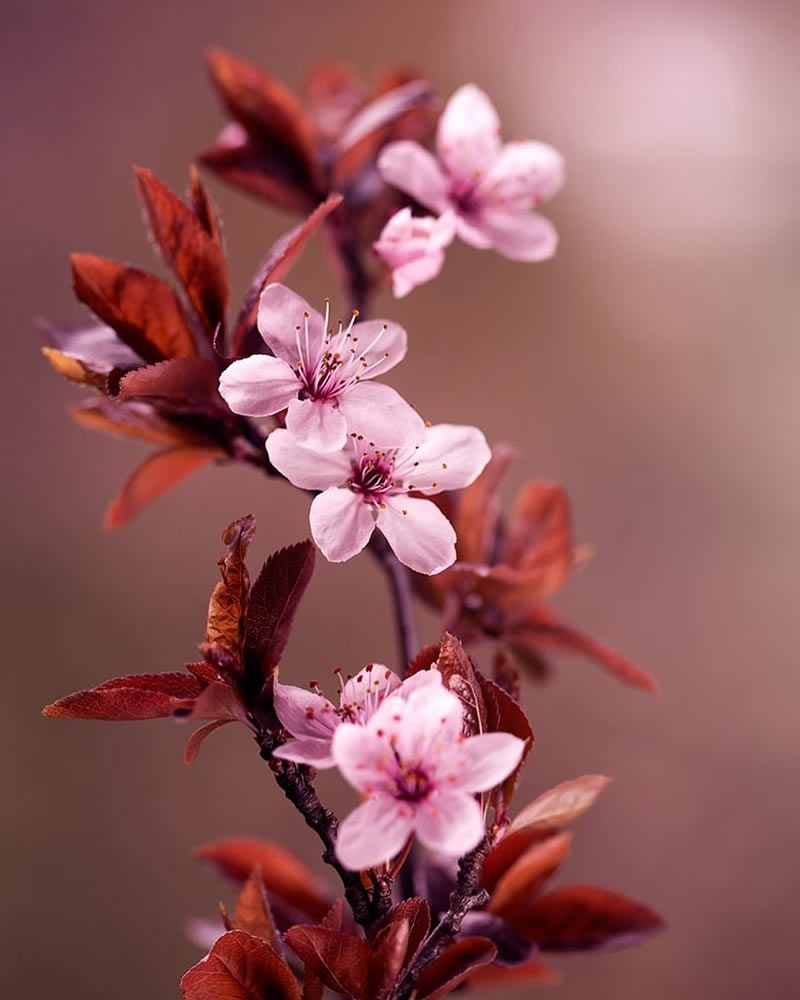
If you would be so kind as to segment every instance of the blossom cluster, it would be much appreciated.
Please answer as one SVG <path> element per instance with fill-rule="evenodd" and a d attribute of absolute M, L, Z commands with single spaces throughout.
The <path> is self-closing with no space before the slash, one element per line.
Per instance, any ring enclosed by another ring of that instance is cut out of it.
<path fill-rule="evenodd" d="M 418 573 L 435 574 L 450 566 L 456 558 L 456 535 L 449 521 L 427 497 L 445 490 L 466 487 L 476 479 L 490 459 L 490 449 L 478 428 L 443 424 L 430 427 L 393 388 L 370 380 L 394 367 L 407 353 L 407 332 L 399 325 L 381 319 L 359 322 L 355 310 L 348 322 L 332 321 L 329 301 L 322 316 L 297 294 L 281 284 L 271 284 L 262 292 L 258 314 L 258 329 L 270 354 L 257 354 L 230 363 L 220 378 L 220 393 L 234 413 L 260 418 L 285 411 L 284 425 L 270 433 L 266 445 L 271 464 L 295 486 L 320 492 L 311 505 L 310 519 L 312 534 L 322 553 L 333 562 L 347 561 L 365 547 L 377 526 L 400 560 Z"/>
<path fill-rule="evenodd" d="M 336 846 L 337 858 L 349 869 L 362 870 L 388 860 L 398 854 L 413 833 L 427 848 L 458 858 L 475 848 L 484 835 L 484 818 L 474 794 L 491 790 L 502 783 L 520 763 L 526 742 L 510 733 L 496 732 L 465 736 L 462 701 L 443 685 L 442 676 L 435 666 L 412 675 L 404 681 L 381 664 L 371 664 L 343 685 L 338 709 L 315 688 L 310 692 L 289 685 L 276 685 L 275 708 L 282 724 L 295 738 L 274 752 L 274 756 L 318 767 L 337 766 L 346 779 L 365 799 L 341 824 Z"/>

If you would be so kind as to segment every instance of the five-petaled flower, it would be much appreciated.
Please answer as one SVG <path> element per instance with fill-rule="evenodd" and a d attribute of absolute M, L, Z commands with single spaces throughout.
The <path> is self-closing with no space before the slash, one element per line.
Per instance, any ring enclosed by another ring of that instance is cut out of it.
<path fill-rule="evenodd" d="M 411 406 L 391 387 L 368 381 L 392 368 L 406 355 L 407 333 L 401 326 L 380 319 L 358 323 L 355 311 L 349 323 L 330 326 L 330 307 L 327 301 L 324 317 L 293 291 L 278 283 L 267 287 L 261 297 L 258 315 L 258 328 L 273 356 L 260 354 L 234 361 L 220 377 L 220 393 L 235 413 L 258 418 L 286 410 L 286 427 L 309 446 L 321 452 L 342 449 L 349 431 L 368 423 L 372 436 L 382 444 L 397 445 L 409 439 L 420 442 L 424 436 L 424 423 Z"/>
<path fill-rule="evenodd" d="M 266 441 L 270 462 L 293 484 L 304 489 L 324 491 L 311 502 L 310 525 L 314 541 L 329 561 L 342 563 L 364 549 L 377 525 L 401 562 L 423 575 L 437 573 L 454 563 L 456 535 L 449 521 L 426 496 L 464 487 L 474 481 L 490 459 L 490 449 L 482 432 L 475 427 L 441 424 L 428 428 L 422 444 L 409 443 L 394 449 L 380 448 L 361 434 L 353 434 L 344 448 L 337 452 L 317 452 L 286 429 L 275 430 Z"/>
<path fill-rule="evenodd" d="M 445 249 L 452 241 L 455 235 L 455 224 L 453 212 L 446 212 L 437 219 L 431 216 L 413 217 L 410 208 L 406 207 L 395 213 L 386 224 L 378 240 L 372 245 L 375 251 L 391 270 L 394 295 L 399 298 L 408 294 L 413 288 L 438 276 L 444 263 Z"/>
<path fill-rule="evenodd" d="M 458 858 L 477 846 L 484 834 L 484 816 L 475 795 L 498 786 L 518 765 L 526 743 L 509 733 L 497 732 L 465 737 L 462 726 L 462 704 L 458 697 L 443 686 L 440 672 L 433 668 L 410 677 L 396 694 L 387 698 L 364 726 L 342 721 L 334 733 L 332 750 L 334 761 L 347 781 L 367 798 L 341 823 L 335 850 L 341 863 L 351 870 L 361 870 L 389 859 L 398 853 L 413 833 L 429 849 Z M 402 694 L 407 684 L 411 693 Z"/>
<path fill-rule="evenodd" d="M 295 738 L 274 751 L 274 756 L 320 768 L 333 767 L 335 763 L 330 749 L 335 731 L 342 721 L 363 725 L 367 722 L 387 697 L 399 688 L 402 680 L 384 665 L 375 663 L 368 665 L 355 676 L 343 682 L 338 667 L 336 671 L 341 683 L 339 708 L 325 698 L 316 682 L 312 684 L 310 691 L 294 686 L 277 683 L 275 687 L 274 706 L 281 724 Z"/>
<path fill-rule="evenodd" d="M 563 183 L 563 158 L 549 145 L 533 141 L 501 142 L 499 121 L 496 109 L 486 94 L 474 85 L 468 84 L 459 88 L 449 101 L 439 121 L 436 143 L 438 159 L 416 142 L 402 141 L 388 144 L 379 155 L 378 166 L 384 179 L 407 193 L 439 216 L 449 210 L 454 211 L 456 231 L 465 242 L 482 249 L 491 247 L 512 260 L 537 261 L 551 257 L 556 249 L 557 235 L 551 222 L 530 210 L 539 202 L 552 196 Z"/>

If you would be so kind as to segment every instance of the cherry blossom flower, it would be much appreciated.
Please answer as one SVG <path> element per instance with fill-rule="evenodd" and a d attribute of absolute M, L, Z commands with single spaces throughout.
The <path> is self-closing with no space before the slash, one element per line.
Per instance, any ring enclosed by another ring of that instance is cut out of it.
<path fill-rule="evenodd" d="M 274 707 L 281 723 L 295 738 L 274 751 L 274 756 L 320 768 L 334 767 L 334 760 L 331 753 L 331 744 L 336 729 L 343 720 L 363 726 L 387 697 L 399 688 L 401 680 L 395 673 L 381 664 L 370 664 L 344 683 L 340 669 L 336 671 L 341 683 L 339 708 L 335 707 L 322 693 L 315 681 L 310 691 L 294 686 L 277 683 L 275 687 Z"/>
<path fill-rule="evenodd" d="M 526 742 L 511 734 L 496 732 L 467 737 L 462 732 L 462 702 L 443 686 L 439 670 L 424 671 L 424 681 L 404 698 L 396 694 L 386 699 L 364 726 L 342 721 L 334 734 L 332 750 L 335 763 L 350 784 L 368 798 L 340 824 L 336 852 L 341 864 L 352 870 L 362 870 L 396 856 L 413 832 L 427 848 L 457 858 L 476 847 L 485 832 L 482 811 L 474 796 L 498 786 L 520 762 Z"/>
<path fill-rule="evenodd" d="M 423 443 L 391 449 L 380 449 L 359 434 L 351 437 L 344 449 L 337 452 L 318 452 L 296 438 L 289 430 L 275 430 L 266 441 L 270 462 L 293 484 L 304 489 L 324 491 L 311 502 L 310 525 L 314 540 L 329 562 L 348 561 L 365 547 L 377 525 L 401 562 L 420 573 L 431 575 L 440 572 L 455 561 L 455 532 L 447 519 L 426 496 L 466 486 L 475 480 L 490 459 L 490 449 L 481 431 L 474 427 L 442 424 L 428 428 Z"/>
<path fill-rule="evenodd" d="M 483 249 L 491 247 L 512 260 L 537 261 L 552 257 L 557 246 L 557 234 L 549 220 L 530 211 L 539 202 L 554 195 L 563 182 L 563 157 L 549 145 L 531 141 L 501 143 L 499 117 L 489 97 L 475 85 L 469 84 L 458 89 L 449 101 L 439 121 L 436 144 L 438 159 L 416 142 L 402 141 L 388 144 L 379 155 L 378 167 L 385 180 L 407 193 L 438 215 L 452 209 L 458 235 L 472 246 Z"/>
<path fill-rule="evenodd" d="M 410 208 L 404 208 L 394 214 L 386 224 L 373 248 L 391 270 L 394 295 L 399 298 L 408 294 L 413 288 L 438 276 L 444 263 L 445 249 L 453 240 L 455 233 L 455 220 L 452 212 L 446 212 L 437 219 L 431 216 L 413 217 Z"/>
<path fill-rule="evenodd" d="M 354 312 L 348 324 L 339 321 L 335 328 L 331 327 L 330 304 L 326 301 L 324 317 L 299 296 L 283 285 L 271 284 L 262 293 L 258 315 L 258 328 L 273 356 L 259 354 L 233 362 L 220 377 L 220 393 L 235 413 L 253 417 L 267 416 L 286 409 L 286 427 L 315 450 L 339 450 L 345 443 L 348 431 L 368 421 L 372 434 L 381 444 L 396 445 L 410 438 L 419 442 L 424 436 L 424 423 L 416 412 L 393 388 L 368 381 L 392 368 L 406 355 L 407 333 L 401 326 L 380 319 L 356 324 L 358 313 Z"/>

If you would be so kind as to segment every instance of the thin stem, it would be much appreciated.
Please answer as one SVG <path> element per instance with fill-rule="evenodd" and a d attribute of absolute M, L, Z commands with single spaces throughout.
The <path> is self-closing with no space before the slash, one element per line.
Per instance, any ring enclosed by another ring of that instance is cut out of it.
<path fill-rule="evenodd" d="M 397 1000 L 404 1000 L 411 995 L 418 979 L 424 968 L 436 960 L 443 950 L 456 936 L 467 913 L 486 904 L 490 895 L 479 887 L 482 866 L 490 848 L 491 839 L 488 833 L 475 849 L 460 860 L 457 884 L 450 896 L 448 910 L 423 944 L 413 964 L 402 981 L 396 994 Z"/>
<path fill-rule="evenodd" d="M 394 614 L 401 660 L 400 669 L 403 674 L 418 651 L 419 645 L 416 623 L 414 614 L 410 572 L 395 556 L 384 536 L 376 531 L 372 536 L 368 547 L 385 572 L 391 588 L 394 607 Z"/>

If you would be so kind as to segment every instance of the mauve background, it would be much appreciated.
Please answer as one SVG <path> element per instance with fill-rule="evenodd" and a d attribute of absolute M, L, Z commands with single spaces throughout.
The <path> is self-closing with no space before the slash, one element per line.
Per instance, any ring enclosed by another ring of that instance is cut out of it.
<path fill-rule="evenodd" d="M 190 860 L 191 845 L 227 834 L 250 833 L 288 840 L 312 859 L 317 845 L 277 794 L 244 731 L 233 726 L 214 737 L 191 769 L 180 760 L 185 733 L 167 723 L 109 726 L 44 720 L 38 709 L 62 693 L 131 671 L 173 669 L 192 656 L 202 632 L 221 528 L 233 517 L 252 510 L 261 524 L 252 562 L 307 532 L 305 499 L 248 471 L 213 469 L 195 477 L 118 535 L 100 532 L 102 510 L 144 448 L 79 430 L 64 414 L 81 393 L 42 363 L 31 316 L 79 319 L 69 286 L 67 254 L 88 250 L 152 266 L 129 173 L 131 163 L 145 164 L 182 191 L 189 157 L 209 142 L 222 120 L 204 74 L 203 49 L 214 42 L 258 63 L 293 85 L 316 60 L 344 59 L 370 77 L 386 62 L 410 62 L 446 94 L 468 79 L 483 85 L 500 107 L 507 136 L 549 140 L 567 155 L 569 184 L 548 211 L 563 240 L 554 262 L 528 267 L 459 246 L 451 250 L 442 279 L 398 303 L 387 295 L 378 309 L 409 326 L 413 350 L 391 380 L 432 419 L 481 423 L 490 440 L 513 439 L 522 451 L 508 488 L 533 475 L 565 482 L 574 503 L 578 537 L 598 550 L 559 602 L 571 619 L 611 641 L 658 675 L 665 692 L 655 699 L 621 686 L 589 663 L 564 658 L 551 685 L 525 692 L 538 739 L 519 799 L 589 770 L 616 780 L 595 811 L 578 825 L 568 879 L 600 882 L 648 901 L 667 915 L 670 931 L 639 950 L 564 960 L 561 998 L 789 998 L 797 989 L 798 695 L 798 328 L 798 7 L 792 3 L 600 2 L 214 2 L 5 2 L 0 42 L 5 139 L 2 159 L 4 363 L 3 629 L 7 708 L 4 719 L 3 996 L 130 1000 L 175 998 L 179 976 L 200 954 L 181 933 L 188 914 L 210 914 L 227 889 Z M 284 663 L 285 679 L 395 656 L 383 580 L 366 557 L 340 568 L 321 564 Z M 237 292 L 289 218 L 213 183 L 223 213 Z M 290 278 L 313 301 L 333 289 L 316 245 Z M 324 793 L 343 806 L 353 801 L 336 780 L 325 780 Z"/>

